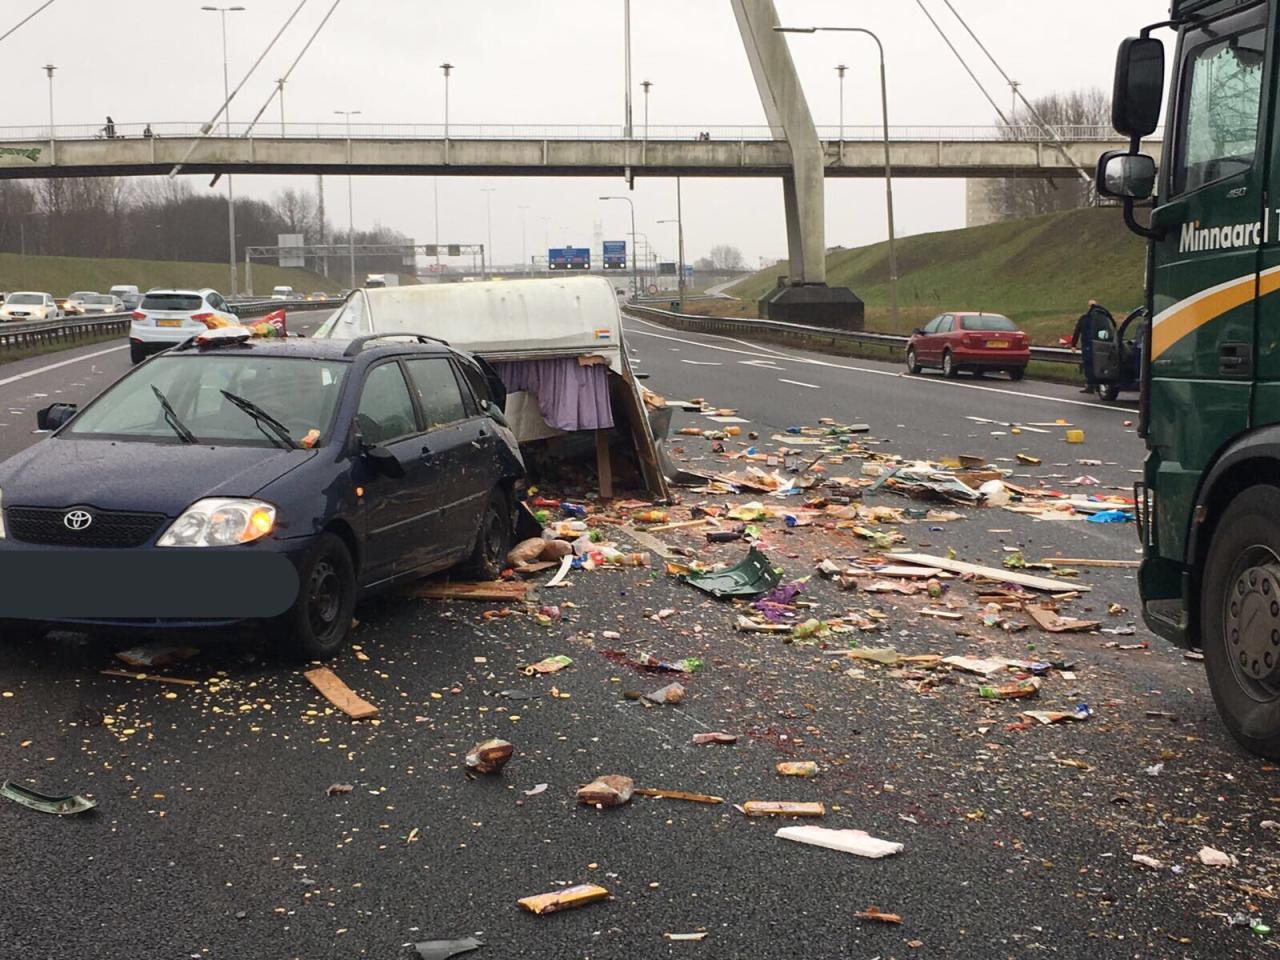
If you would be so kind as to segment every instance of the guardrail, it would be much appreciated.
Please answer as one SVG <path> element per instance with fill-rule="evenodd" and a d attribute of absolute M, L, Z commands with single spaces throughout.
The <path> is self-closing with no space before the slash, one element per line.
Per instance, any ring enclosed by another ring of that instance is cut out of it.
<path fill-rule="evenodd" d="M 863 344 L 880 346 L 904 357 L 908 336 L 861 331 L 855 331 L 758 319 L 689 315 L 629 302 L 622 309 L 639 318 L 648 319 L 689 332 L 715 333 L 749 337 L 764 334 L 770 338 L 797 341 L 800 345 L 820 348 L 825 344 L 836 345 Z M 1064 348 L 1032 345 L 1031 355 L 1032 360 L 1080 366 L 1080 353 Z"/>
<path fill-rule="evenodd" d="M 81 340 L 126 333 L 132 318 L 130 311 L 89 317 L 66 317 L 52 321 L 16 322 L 0 323 L 0 354 L 36 347 L 43 348 L 58 344 L 70 344 Z M 234 305 L 241 316 L 250 317 L 263 315 L 277 309 L 295 310 L 330 309 L 344 302 L 338 297 L 322 301 L 302 300 L 272 300 L 235 301 Z"/>

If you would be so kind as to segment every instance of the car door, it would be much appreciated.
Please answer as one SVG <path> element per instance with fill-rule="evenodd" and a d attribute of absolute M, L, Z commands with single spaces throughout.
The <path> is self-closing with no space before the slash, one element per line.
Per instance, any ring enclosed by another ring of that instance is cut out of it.
<path fill-rule="evenodd" d="M 430 516 L 434 506 L 433 474 L 424 456 L 424 438 L 413 399 L 400 364 L 393 359 L 371 367 L 362 385 L 353 425 L 363 445 L 379 446 L 391 453 L 403 470 L 403 476 L 391 477 L 370 467 L 360 472 L 363 486 L 362 513 L 366 544 L 365 583 L 376 582 L 429 563 L 434 541 L 430 527 Z"/>
<path fill-rule="evenodd" d="M 440 494 L 432 526 L 443 550 L 452 558 L 465 554 L 474 544 L 481 516 L 489 495 L 498 481 L 497 462 L 492 445 L 496 441 L 490 419 L 480 414 L 469 389 L 465 389 L 449 356 L 406 359 L 405 365 L 414 386 L 426 431 L 424 436 L 427 462 L 439 485 Z"/>
<path fill-rule="evenodd" d="M 928 352 L 928 362 L 933 365 L 940 365 L 943 353 L 954 325 L 954 317 L 949 314 L 939 317 L 936 326 L 929 337 Z"/>

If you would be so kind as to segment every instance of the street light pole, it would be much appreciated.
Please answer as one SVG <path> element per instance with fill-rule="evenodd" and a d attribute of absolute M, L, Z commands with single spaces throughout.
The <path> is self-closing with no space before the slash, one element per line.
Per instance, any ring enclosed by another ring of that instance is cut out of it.
<path fill-rule="evenodd" d="M 246 8 L 237 5 L 228 7 L 202 6 L 201 11 L 216 12 L 220 15 L 222 39 L 224 94 L 224 127 L 227 137 L 231 136 L 229 77 L 228 73 L 227 28 L 226 16 L 228 12 L 243 12 Z M 238 285 L 237 272 L 235 212 L 233 176 L 227 175 L 228 203 L 230 296 L 236 297 Z"/>
<path fill-rule="evenodd" d="M 447 141 L 449 137 L 449 80 L 451 72 L 455 67 L 451 64 L 446 62 L 440 65 L 444 78 L 444 139 Z"/>
<path fill-rule="evenodd" d="M 355 290 L 356 286 L 355 253 L 354 248 L 353 188 L 352 176 L 349 171 L 348 176 L 348 199 L 349 233 L 348 240 L 349 254 L 350 288 Z M 361 114 L 361 110 L 335 110 L 334 114 L 345 116 L 348 153 L 348 162 L 350 159 L 351 137 L 351 116 Z"/>
<path fill-rule="evenodd" d="M 46 64 L 43 68 L 46 73 L 48 81 L 49 125 L 49 137 L 51 161 L 56 163 L 56 148 L 54 124 L 53 78 L 54 72 L 57 68 L 51 64 Z"/>
<path fill-rule="evenodd" d="M 625 94 L 625 111 L 624 138 L 629 140 L 633 138 L 632 107 L 631 58 L 631 7 L 630 0 L 624 0 L 624 72 Z"/>
<path fill-rule="evenodd" d="M 527 253 L 526 213 L 529 208 L 528 205 L 518 205 L 521 217 L 521 258 L 522 268 L 526 275 L 529 273 L 529 259 Z"/>
<path fill-rule="evenodd" d="M 278 91 L 281 131 L 281 137 L 284 138 L 286 134 L 285 121 L 285 112 L 284 93 L 285 79 L 281 78 L 276 80 Z"/>
<path fill-rule="evenodd" d="M 623 196 L 600 196 L 599 200 L 621 200 L 629 203 L 631 214 L 631 234 L 632 248 L 631 252 L 632 274 L 632 299 L 638 299 L 638 284 L 637 261 L 635 213 L 634 203 L 631 198 Z"/>
<path fill-rule="evenodd" d="M 493 252 L 492 237 L 491 214 L 491 198 L 493 193 L 496 192 L 496 188 L 481 188 L 481 190 L 486 196 L 487 253 L 487 268 L 485 272 L 486 280 L 491 274 L 492 268 L 495 262 Z"/>
<path fill-rule="evenodd" d="M 648 141 L 649 125 L 649 94 L 651 86 L 653 85 L 651 81 L 645 80 L 641 83 L 644 93 L 644 133 L 643 140 Z"/>
<path fill-rule="evenodd" d="M 846 65 L 840 64 L 835 67 L 838 74 L 839 82 L 839 140 L 842 160 L 844 136 L 844 82 L 847 69 Z"/>
<path fill-rule="evenodd" d="M 886 198 L 891 305 L 892 318 L 896 330 L 899 312 L 898 281 L 892 187 L 892 177 L 887 107 L 887 90 L 884 49 L 879 37 L 871 30 L 859 27 L 810 27 L 802 28 L 775 26 L 773 31 L 785 33 L 846 32 L 865 34 L 873 39 L 878 49 L 882 108 L 882 121 Z"/>

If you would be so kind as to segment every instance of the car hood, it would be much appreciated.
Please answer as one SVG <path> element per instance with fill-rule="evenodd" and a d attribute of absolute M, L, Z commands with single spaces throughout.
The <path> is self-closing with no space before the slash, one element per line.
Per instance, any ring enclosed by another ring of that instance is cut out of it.
<path fill-rule="evenodd" d="M 316 455 L 317 451 L 223 445 L 150 443 L 49 437 L 0 464 L 0 492 L 5 506 L 33 506 L 58 507 L 85 505 L 99 508 L 163 513 L 174 518 L 198 499 L 210 496 L 249 496 Z"/>

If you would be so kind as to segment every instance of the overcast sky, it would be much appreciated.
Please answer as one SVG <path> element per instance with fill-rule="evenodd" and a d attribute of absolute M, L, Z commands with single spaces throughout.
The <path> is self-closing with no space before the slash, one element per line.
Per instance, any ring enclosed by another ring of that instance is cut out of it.
<path fill-rule="evenodd" d="M 360 121 L 375 123 L 440 122 L 444 110 L 440 62 L 452 62 L 451 123 L 622 123 L 623 101 L 623 0 L 343 0 L 286 87 L 286 120 L 334 121 L 334 109 L 362 110 Z M 199 10 L 203 0 L 59 0 L 0 46 L 5 78 L 0 125 L 47 123 L 47 88 L 42 63 L 56 63 L 55 110 L 58 123 L 100 123 L 108 112 L 119 122 L 206 121 L 221 102 L 222 78 L 218 15 Z M 730 124 L 763 124 L 764 117 L 728 0 L 632 0 L 635 123 L 643 121 L 642 79 L 651 80 L 650 123 L 706 128 Z M 951 0 L 1028 97 L 1093 85 L 1109 90 L 1115 48 L 1122 37 L 1167 14 L 1168 0 Z M 483 242 L 485 229 L 485 187 L 492 187 L 494 258 L 513 263 L 522 257 L 521 205 L 526 205 L 526 254 L 545 253 L 544 243 L 589 245 L 598 220 L 607 238 L 622 238 L 629 230 L 627 204 L 599 202 L 597 196 L 626 190 L 621 179 L 456 178 L 439 181 L 441 242 Z M 783 24 L 864 26 L 879 32 L 887 52 L 890 123 L 896 125 L 989 124 L 993 112 L 912 0 L 776 0 Z M 774 180 L 683 179 L 686 254 L 690 262 L 720 241 L 737 244 L 751 263 L 786 252 L 780 187 Z M 789 38 L 816 123 L 838 123 L 837 63 L 847 63 L 845 122 L 849 126 L 879 123 L 879 92 L 873 43 L 860 35 L 821 34 Z M 359 226 L 379 222 L 428 243 L 435 238 L 431 178 L 368 177 L 355 179 L 355 216 Z M 882 180 L 827 181 L 827 244 L 853 246 L 885 238 Z M 897 226 L 903 235 L 963 226 L 964 193 L 961 181 L 904 179 L 895 183 Z M 296 0 L 239 0 L 247 11 L 228 15 L 232 87 L 296 5 Z M 254 115 L 333 0 L 312 0 L 232 105 L 233 121 Z M 638 228 L 664 256 L 675 256 L 675 228 L 655 221 L 675 216 L 674 181 L 638 179 L 634 193 Z M 939 0 L 924 1 L 1005 110 L 1010 91 Z M 237 176 L 237 193 L 266 197 L 289 184 L 313 190 L 315 178 Z M 346 178 L 326 177 L 327 218 L 346 222 Z M 37 6 L 40 0 L 0 0 L 0 33 Z M 191 178 L 197 189 L 206 189 L 207 176 Z M 265 118 L 279 120 L 274 103 Z"/>

